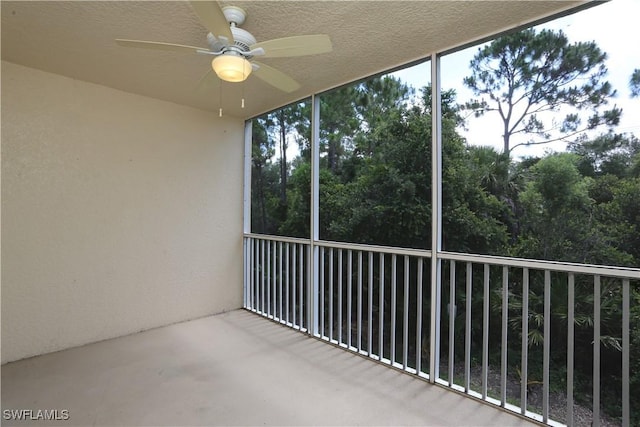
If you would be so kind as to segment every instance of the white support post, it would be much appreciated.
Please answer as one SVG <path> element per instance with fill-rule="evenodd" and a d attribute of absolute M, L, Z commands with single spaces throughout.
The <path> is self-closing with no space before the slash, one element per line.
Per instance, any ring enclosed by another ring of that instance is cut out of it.
<path fill-rule="evenodd" d="M 320 101 L 320 97 L 313 95 L 311 99 L 312 104 L 311 131 L 311 181 L 310 232 L 310 245 L 312 258 L 310 271 L 312 288 L 310 294 L 310 302 L 309 306 L 311 310 L 310 323 L 310 331 L 311 335 L 315 335 L 319 334 L 319 304 L 324 303 L 319 300 L 319 248 L 315 245 L 319 238 L 319 155 L 320 151 L 319 146 Z"/>
<path fill-rule="evenodd" d="M 244 142 L 244 170 L 243 193 L 243 233 L 251 233 L 251 173 L 252 151 L 252 121 L 248 119 L 245 123 Z"/>
<path fill-rule="evenodd" d="M 243 188 L 243 232 L 246 234 L 251 232 L 251 160 L 252 154 L 252 120 L 245 120 L 243 171 L 244 169 Z M 250 260 L 248 255 L 249 251 L 247 245 L 247 241 L 243 237 L 243 255 L 244 259 L 243 278 L 243 292 L 244 306 L 248 307 L 250 302 L 249 297 L 250 275 L 251 271 L 249 270 Z"/>
<path fill-rule="evenodd" d="M 441 282 L 441 262 L 439 255 L 441 250 L 442 224 L 442 146 L 441 123 L 441 99 L 440 76 L 440 58 L 434 53 L 431 57 L 432 112 L 432 141 L 431 145 L 432 171 L 432 224 L 431 265 L 431 313 L 430 336 L 430 363 L 429 382 L 434 383 L 439 378 L 440 330 Z M 419 300 L 418 304 L 423 303 Z"/>

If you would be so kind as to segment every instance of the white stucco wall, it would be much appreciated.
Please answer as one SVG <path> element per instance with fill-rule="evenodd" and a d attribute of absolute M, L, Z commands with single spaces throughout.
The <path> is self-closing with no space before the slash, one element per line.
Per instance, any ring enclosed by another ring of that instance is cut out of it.
<path fill-rule="evenodd" d="M 243 122 L 235 118 L 218 118 L 215 114 L 131 94 L 2 61 L 2 305 L 2 363 L 241 307 L 242 295 L 242 175 Z"/>

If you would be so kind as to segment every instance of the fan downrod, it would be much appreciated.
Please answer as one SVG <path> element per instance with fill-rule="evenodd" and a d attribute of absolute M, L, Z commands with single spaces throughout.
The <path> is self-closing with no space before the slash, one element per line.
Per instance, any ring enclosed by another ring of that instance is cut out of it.
<path fill-rule="evenodd" d="M 245 21 L 247 14 L 242 8 L 234 6 L 226 6 L 222 8 L 222 10 L 225 17 L 230 24 L 234 24 L 238 26 L 242 25 Z"/>

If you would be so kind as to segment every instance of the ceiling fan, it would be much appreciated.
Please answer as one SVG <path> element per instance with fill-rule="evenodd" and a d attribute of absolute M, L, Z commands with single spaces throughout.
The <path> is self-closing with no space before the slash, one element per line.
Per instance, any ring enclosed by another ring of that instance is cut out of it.
<path fill-rule="evenodd" d="M 121 39 L 115 39 L 120 46 L 184 52 L 213 56 L 212 69 L 220 79 L 229 82 L 240 82 L 245 80 L 252 74 L 269 84 L 285 92 L 292 92 L 300 88 L 300 84 L 286 74 L 265 64 L 255 61 L 253 57 L 290 57 L 320 54 L 332 51 L 332 44 L 328 35 L 322 34 L 297 36 L 275 39 L 258 43 L 253 35 L 239 27 L 246 20 L 246 13 L 243 9 L 233 6 L 222 7 L 215 1 L 191 1 L 190 4 L 206 28 L 210 31 L 207 36 L 208 48 L 197 47 L 170 43 Z"/>

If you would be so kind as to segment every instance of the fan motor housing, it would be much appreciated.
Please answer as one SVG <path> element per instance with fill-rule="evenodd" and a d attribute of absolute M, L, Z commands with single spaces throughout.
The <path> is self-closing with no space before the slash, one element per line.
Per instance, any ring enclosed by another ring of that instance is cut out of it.
<path fill-rule="evenodd" d="M 222 8 L 223 13 L 230 26 L 230 31 L 232 32 L 234 40 L 234 44 L 230 46 L 218 40 L 210 32 L 207 36 L 211 51 L 219 51 L 224 49 L 243 52 L 247 52 L 251 50 L 251 46 L 257 43 L 255 38 L 252 34 L 238 26 L 243 24 L 245 22 L 247 14 L 242 8 L 234 6 L 227 6 Z"/>
<path fill-rule="evenodd" d="M 254 36 L 247 31 L 243 29 L 238 27 L 232 26 L 231 29 L 234 39 L 235 45 L 239 47 L 244 51 L 249 51 L 251 46 L 256 44 L 256 40 Z"/>

